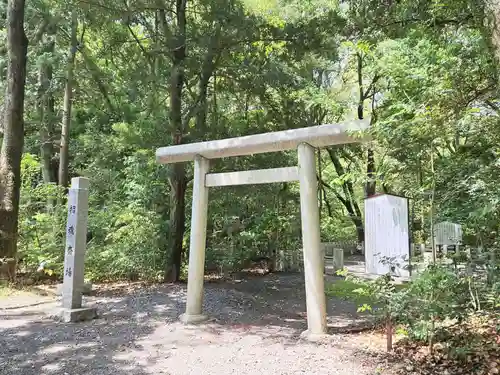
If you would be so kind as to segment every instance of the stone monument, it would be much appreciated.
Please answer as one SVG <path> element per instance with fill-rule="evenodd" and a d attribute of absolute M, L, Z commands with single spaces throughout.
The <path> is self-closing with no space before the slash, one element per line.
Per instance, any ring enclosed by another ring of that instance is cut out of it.
<path fill-rule="evenodd" d="M 324 255 L 324 259 L 325 271 L 326 274 L 335 275 L 337 271 L 342 270 L 344 266 L 344 249 L 338 248 L 336 243 L 321 243 L 322 251 Z"/>
<path fill-rule="evenodd" d="M 390 194 L 378 194 L 365 199 L 365 255 L 366 271 L 368 274 L 381 275 L 390 274 L 397 277 L 410 277 L 410 252 L 409 219 L 409 207 L 407 198 Z"/>
<path fill-rule="evenodd" d="M 445 221 L 435 224 L 434 229 L 434 245 L 442 250 L 445 255 L 447 253 L 450 247 L 455 251 L 458 251 L 458 247 L 461 245 L 462 239 L 462 229 L 460 224 Z"/>
<path fill-rule="evenodd" d="M 86 247 L 86 240 L 88 211 L 89 179 L 78 177 L 72 179 L 71 187 L 68 196 L 68 213 L 65 248 L 64 277 L 62 291 L 62 308 L 60 314 L 60 318 L 65 322 L 75 322 L 93 319 L 98 315 L 95 307 L 82 307 L 82 295 L 84 287 L 84 263 Z"/>

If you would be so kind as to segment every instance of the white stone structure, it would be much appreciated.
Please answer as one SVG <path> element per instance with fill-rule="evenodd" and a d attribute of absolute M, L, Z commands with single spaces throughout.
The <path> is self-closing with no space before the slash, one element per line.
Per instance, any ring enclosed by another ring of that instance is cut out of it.
<path fill-rule="evenodd" d="M 370 274 L 381 275 L 389 273 L 395 276 L 402 277 L 409 277 L 410 253 L 409 228 L 409 221 L 408 198 L 386 194 L 380 194 L 365 199 L 365 256 L 366 272 Z"/>
<path fill-rule="evenodd" d="M 86 247 L 86 238 L 87 232 L 89 180 L 85 178 L 78 177 L 72 179 L 72 184 L 68 194 L 68 212 L 66 234 L 65 256 L 64 267 L 64 277 L 62 289 L 62 304 L 61 317 L 64 322 L 73 322 L 96 318 L 96 309 L 91 307 L 82 307 L 82 294 L 84 290 L 84 262 Z"/>
<path fill-rule="evenodd" d="M 338 270 L 342 270 L 344 266 L 344 251 L 342 248 L 338 248 L 336 243 L 323 243 L 321 244 L 323 255 L 324 253 L 325 273 L 328 274 L 335 275 Z"/>
<path fill-rule="evenodd" d="M 159 148 L 156 153 L 157 161 L 164 164 L 190 161 L 194 161 L 194 176 L 188 275 L 188 286 L 186 312 L 179 318 L 185 323 L 203 322 L 207 317 L 202 314 L 203 289 L 208 199 L 208 187 L 219 186 L 271 183 L 285 181 L 300 181 L 300 195 L 301 215 L 308 330 L 304 333 L 311 339 L 326 334 L 326 307 L 324 290 L 323 267 L 324 260 L 320 245 L 320 228 L 317 195 L 317 183 L 315 153 L 315 147 L 322 147 L 337 144 L 360 142 L 360 138 L 349 133 L 367 129 L 369 125 L 369 119 L 332 124 L 253 135 L 235 138 Z M 271 169 L 209 174 L 209 159 L 282 151 L 291 149 L 298 149 L 298 167 L 275 168 Z"/>
<path fill-rule="evenodd" d="M 320 246 L 324 261 L 325 273 L 333 275 L 339 270 L 343 269 L 344 265 L 344 253 L 347 251 L 340 247 L 344 244 L 351 244 L 348 242 L 322 242 Z M 303 248 L 297 249 L 292 248 L 284 250 L 282 258 L 284 264 L 283 271 L 303 272 Z"/>
<path fill-rule="evenodd" d="M 449 222 L 441 222 L 434 225 L 434 242 L 435 246 L 443 246 L 443 252 L 446 253 L 448 246 L 455 246 L 457 250 L 462 241 L 462 229 L 460 224 Z"/>

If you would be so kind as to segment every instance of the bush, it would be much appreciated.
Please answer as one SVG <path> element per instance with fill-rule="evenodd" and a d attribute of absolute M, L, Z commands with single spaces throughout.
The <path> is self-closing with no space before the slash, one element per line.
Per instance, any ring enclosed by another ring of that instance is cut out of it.
<path fill-rule="evenodd" d="M 40 183 L 40 164 L 37 158 L 30 154 L 23 154 L 21 169 L 21 196 L 19 216 L 19 236 L 18 245 L 19 257 L 22 261 L 23 266 L 27 272 L 34 272 L 42 261 L 45 261 L 48 267 L 57 272 L 61 273 L 64 260 L 64 232 L 66 216 L 66 209 L 64 203 L 64 189 L 53 184 L 46 184 Z"/>
<path fill-rule="evenodd" d="M 466 317 L 470 303 L 469 293 L 466 279 L 444 266 L 431 266 L 407 285 L 396 285 L 390 275 L 384 275 L 374 280 L 366 281 L 347 275 L 345 270 L 339 273 L 347 276 L 347 280 L 350 284 L 355 283 L 359 288 L 350 291 L 350 293 L 357 293 L 360 297 L 356 300 L 364 302 L 357 311 L 370 311 L 385 323 L 387 327 L 388 343 L 388 351 L 392 348 L 391 336 L 394 324 L 401 324 L 405 326 L 404 332 L 413 340 L 427 342 L 431 348 L 437 331 L 442 328 L 444 324 L 453 321 L 461 321 Z"/>
<path fill-rule="evenodd" d="M 167 233 L 158 214 L 148 211 L 143 208 L 133 205 L 126 207 L 119 205 L 91 210 L 89 217 L 89 232 L 92 236 L 87 245 L 86 274 L 91 280 L 136 279 L 158 279 L 164 269 L 164 253 L 161 240 L 158 236 L 159 233 Z"/>
<path fill-rule="evenodd" d="M 450 269 L 446 267 L 434 265 L 429 267 L 410 284 L 404 303 L 399 313 L 399 320 L 407 325 L 410 338 L 417 340 L 424 340 L 432 347 L 436 330 L 442 325 L 455 320 L 462 321 L 467 315 L 469 303 L 469 296 L 466 279 L 461 277 Z"/>

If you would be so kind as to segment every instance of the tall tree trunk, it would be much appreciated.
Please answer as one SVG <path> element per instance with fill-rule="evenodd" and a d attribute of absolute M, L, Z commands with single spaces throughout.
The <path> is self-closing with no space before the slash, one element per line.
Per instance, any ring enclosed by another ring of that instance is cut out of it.
<path fill-rule="evenodd" d="M 56 182 L 58 176 L 53 169 L 52 159 L 54 154 L 53 139 L 54 100 L 50 88 L 53 76 L 53 71 L 51 63 L 44 62 L 39 66 L 38 77 L 38 87 L 37 110 L 40 123 L 40 143 L 41 141 L 40 151 L 42 163 L 42 175 L 44 183 Z M 43 49 L 44 53 L 52 54 L 54 51 L 55 42 L 52 40 L 46 43 Z"/>
<path fill-rule="evenodd" d="M 219 25 L 216 30 L 210 41 L 207 52 L 205 56 L 198 85 L 198 95 L 196 107 L 196 113 L 195 122 L 196 130 L 202 134 L 206 132 L 206 121 L 208 109 L 208 103 L 207 99 L 209 82 L 214 74 L 218 50 L 218 46 L 221 30 L 221 26 Z"/>
<path fill-rule="evenodd" d="M 375 168 L 376 168 L 375 164 L 374 151 L 370 146 L 367 151 L 367 181 L 365 185 L 365 196 L 368 197 L 373 196 L 376 192 Z M 361 120 L 364 118 L 364 104 L 366 97 L 368 93 L 364 91 L 363 78 L 363 59 L 362 55 L 358 51 L 357 56 L 357 62 L 358 84 L 359 91 L 358 114 L 358 119 Z"/>
<path fill-rule="evenodd" d="M 59 185 L 66 187 L 68 186 L 68 178 L 69 174 L 68 170 L 69 166 L 69 140 L 71 120 L 72 102 L 72 96 L 74 71 L 75 57 L 77 49 L 77 18 L 76 11 L 72 11 L 71 30 L 71 45 L 68 58 L 64 97 L 61 134 L 60 147 L 59 178 Z"/>
<path fill-rule="evenodd" d="M 374 152 L 373 150 L 370 146 L 367 151 L 367 179 L 365 190 L 366 197 L 369 197 L 375 195 L 376 191 L 376 185 L 375 170 L 376 166 L 375 163 Z"/>
<path fill-rule="evenodd" d="M 17 252 L 18 217 L 21 179 L 20 170 L 24 139 L 24 125 L 23 118 L 25 89 L 27 49 L 28 42 L 24 30 L 24 16 L 25 0 L 9 0 L 7 7 L 7 52 L 8 56 L 7 77 L 7 86 L 5 95 L 3 124 L 4 128 L 4 133 L 0 156 L 0 258 L 6 258 L 15 259 Z M 15 274 L 16 262 L 9 262 L 8 277 L 13 278 Z"/>
<path fill-rule="evenodd" d="M 169 180 L 171 189 L 170 198 L 170 227 L 168 253 L 167 253 L 164 278 L 165 282 L 175 282 L 179 280 L 183 248 L 183 242 L 185 227 L 185 194 L 186 182 L 185 163 L 173 164 Z M 170 121 L 172 132 L 173 144 L 181 144 L 183 140 L 182 99 L 182 95 L 184 84 L 184 62 L 186 55 L 186 4 L 187 0 L 176 0 L 176 8 L 177 28 L 172 51 L 173 56 L 170 87 Z M 161 20 L 166 36 L 170 33 L 167 32 L 167 24 L 164 12 L 160 11 Z"/>
<path fill-rule="evenodd" d="M 165 282 L 175 282 L 179 281 L 182 259 L 184 234 L 185 230 L 185 195 L 186 185 L 185 166 L 182 162 L 172 165 L 170 180 L 170 201 L 171 205 L 170 210 L 170 223 L 169 244 L 164 278 Z"/>

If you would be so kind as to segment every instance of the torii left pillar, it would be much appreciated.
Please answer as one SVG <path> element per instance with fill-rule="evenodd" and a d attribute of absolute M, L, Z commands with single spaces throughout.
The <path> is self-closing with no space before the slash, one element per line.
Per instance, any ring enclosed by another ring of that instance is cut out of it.
<path fill-rule="evenodd" d="M 206 241 L 206 236 L 208 205 L 208 188 L 205 182 L 207 174 L 209 170 L 209 161 L 201 156 L 196 156 L 194 162 L 194 174 L 190 240 L 188 275 L 188 284 L 186 312 L 178 318 L 185 323 L 199 323 L 207 320 L 207 316 L 202 314 L 203 294 L 204 272 Z"/>

